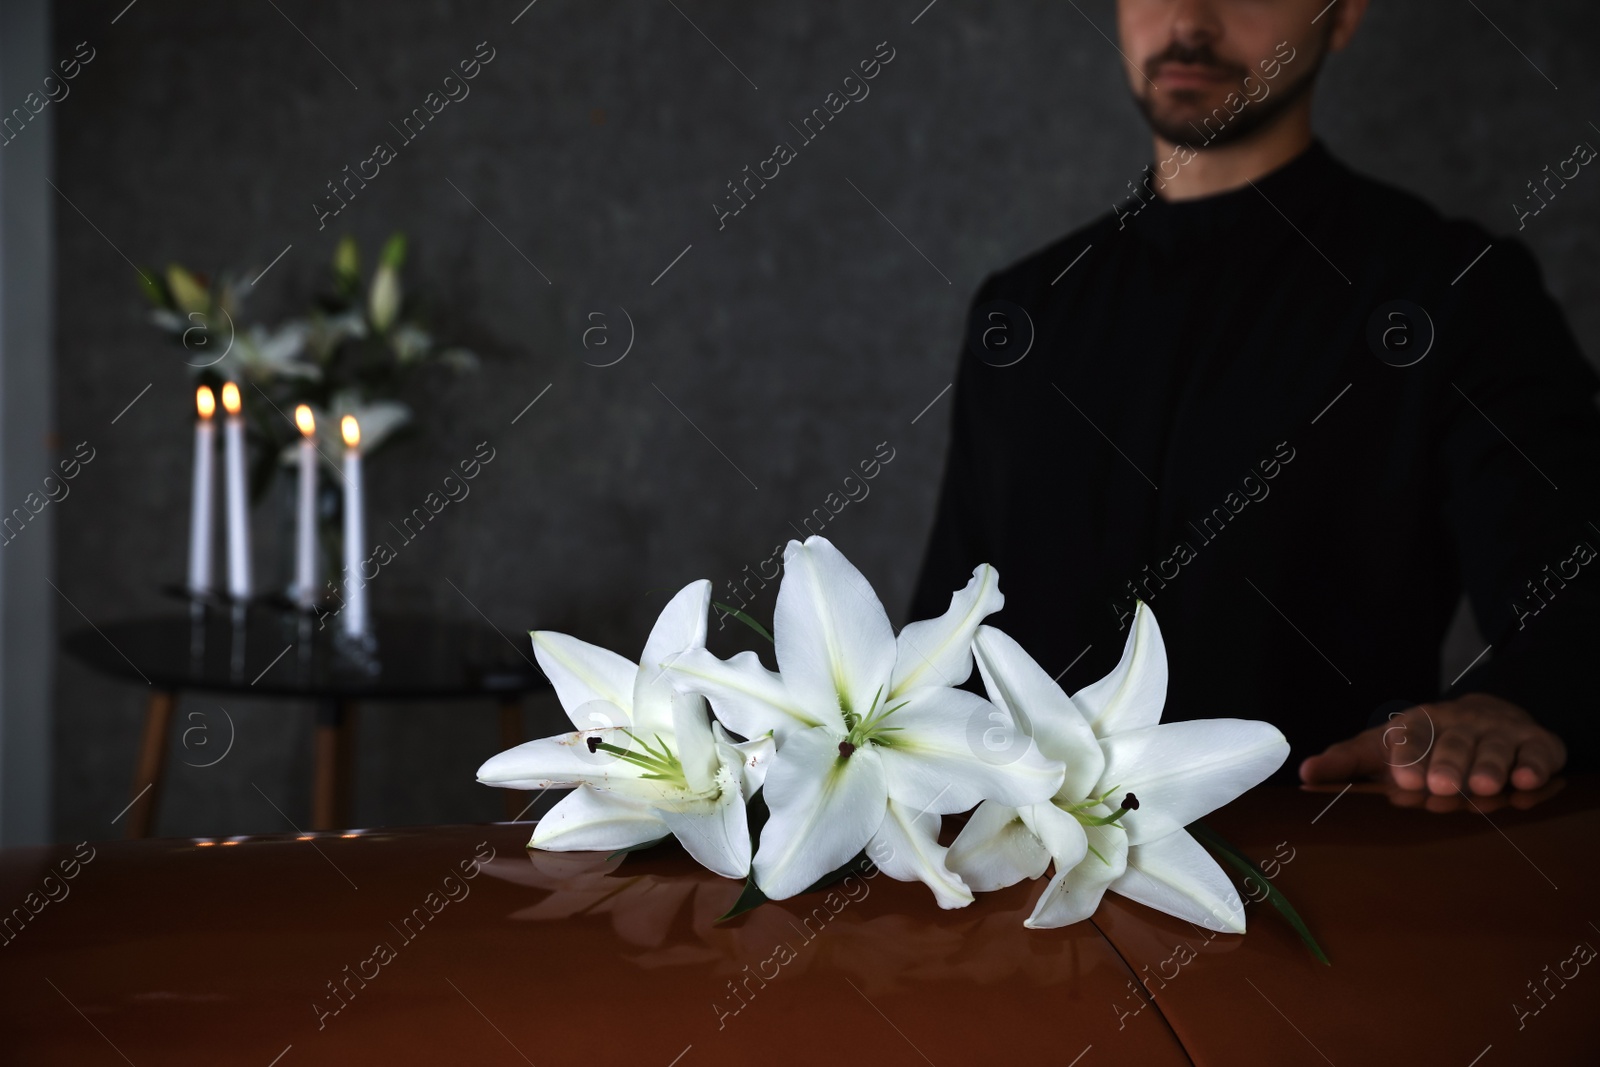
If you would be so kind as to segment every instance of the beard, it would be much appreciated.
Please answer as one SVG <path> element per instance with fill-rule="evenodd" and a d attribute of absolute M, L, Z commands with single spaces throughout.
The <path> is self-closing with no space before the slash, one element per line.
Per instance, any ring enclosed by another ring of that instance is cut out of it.
<path fill-rule="evenodd" d="M 1235 114 L 1218 102 L 1206 108 L 1207 92 L 1189 89 L 1157 91 L 1148 81 L 1143 92 L 1134 92 L 1135 103 L 1152 132 L 1168 143 L 1195 151 L 1241 142 L 1269 125 L 1310 92 L 1328 49 L 1320 49 L 1304 75 L 1275 89 L 1262 99 L 1251 98 L 1244 90 L 1244 81 L 1252 76 L 1261 84 L 1270 84 L 1251 68 L 1222 60 L 1207 46 L 1192 48 L 1175 43 L 1144 63 L 1145 76 L 1152 79 L 1162 63 L 1173 62 L 1209 67 L 1225 78 L 1232 90 L 1248 102 Z M 1208 131 L 1202 125 L 1218 111 L 1227 118 L 1220 128 Z"/>

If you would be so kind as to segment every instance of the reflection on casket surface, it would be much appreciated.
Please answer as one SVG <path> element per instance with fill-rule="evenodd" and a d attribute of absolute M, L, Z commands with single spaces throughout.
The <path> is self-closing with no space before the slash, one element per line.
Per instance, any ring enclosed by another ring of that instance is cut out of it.
<path fill-rule="evenodd" d="M 1546 978 L 1583 943 L 1600 943 L 1592 925 L 1600 783 L 1575 779 L 1535 803 L 1478 800 L 1441 813 L 1393 802 L 1374 786 L 1321 792 L 1258 789 L 1208 821 L 1268 867 L 1325 947 L 1334 966 L 1321 966 L 1267 904 L 1248 904 L 1249 934 L 1217 935 L 1110 895 L 1090 923 L 1048 932 L 1022 928 L 1042 881 L 980 896 L 970 908 L 941 912 L 924 886 L 862 876 L 719 923 L 741 886 L 701 870 L 672 845 L 623 856 L 526 852 L 527 824 L 192 841 L 105 842 L 63 883 L 58 865 L 74 848 L 9 850 L 0 863 L 0 902 L 40 900 L 47 875 L 57 898 L 7 929 L 0 1013 L 8 1056 L 17 1063 L 212 1062 L 306 1063 L 379 1062 L 635 1063 L 864 1062 L 968 1063 L 1023 1056 L 1051 1063 L 1125 1063 L 1468 1062 L 1492 1046 L 1484 1062 L 1578 1062 L 1600 1042 L 1595 986 Z"/>

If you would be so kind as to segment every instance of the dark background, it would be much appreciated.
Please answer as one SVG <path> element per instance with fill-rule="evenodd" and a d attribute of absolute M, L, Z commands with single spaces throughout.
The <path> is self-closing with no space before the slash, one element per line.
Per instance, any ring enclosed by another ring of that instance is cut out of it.
<path fill-rule="evenodd" d="M 94 622 L 176 609 L 158 588 L 184 574 L 193 393 L 181 353 L 148 325 L 132 262 L 256 273 L 292 245 L 252 292 L 244 320 L 272 323 L 303 310 L 341 233 L 355 233 L 369 255 L 393 229 L 411 235 L 406 283 L 429 299 L 437 332 L 486 354 L 480 374 L 435 382 L 412 397 L 420 432 L 371 459 L 369 526 L 397 520 L 486 439 L 498 458 L 373 584 L 375 606 L 493 624 L 521 646 L 528 628 L 559 628 L 633 656 L 667 595 L 695 577 L 723 584 L 768 557 L 881 441 L 895 458 L 824 530 L 865 572 L 900 623 L 929 527 L 946 438 L 948 395 L 918 417 L 953 378 L 967 301 L 985 274 L 1108 210 L 1147 160 L 1150 142 L 1122 83 L 1111 2 L 987 4 L 954 0 L 884 3 L 540 0 L 495 2 L 106 2 L 57 4 L 54 54 L 67 57 L 85 39 L 98 51 L 56 108 L 58 423 L 62 454 L 87 440 L 98 452 L 57 510 L 56 584 Z M 1585 1 L 1377 2 L 1352 48 L 1324 69 L 1316 113 L 1321 137 L 1347 163 L 1506 234 L 1526 185 L 1595 130 L 1600 10 Z M 487 705 L 376 705 L 362 714 L 356 822 L 367 825 L 500 818 L 500 796 L 474 783 L 474 768 L 500 745 Z M 203 770 L 173 758 L 159 832 L 210 835 L 288 829 L 252 783 L 303 826 L 309 807 L 310 710 L 278 702 L 228 702 L 239 735 L 227 760 Z M 99 838 L 127 799 L 145 692 L 62 660 L 56 672 L 55 828 L 60 839 Z M 1586 169 L 1523 233 L 1587 352 L 1600 352 L 1595 221 L 1600 179 Z M 851 105 L 722 231 L 711 205 L 746 164 L 753 166 L 884 40 L 897 52 L 863 101 Z M 451 104 L 409 145 L 390 129 L 484 40 L 497 51 L 464 100 Z M 399 155 L 320 233 L 312 203 L 382 139 Z M 286 501 L 273 497 L 256 512 L 259 575 L 284 577 Z M 637 328 L 630 355 L 601 369 L 621 348 L 585 353 L 580 337 L 599 310 L 624 341 L 623 307 Z M 1119 644 L 1106 640 L 1062 682 L 1072 690 L 1109 669 Z M 1443 668 L 1448 678 L 1483 646 L 1461 625 Z M 529 736 L 561 727 L 549 699 L 528 704 Z M 84 618 L 63 604 L 58 626 L 78 629 Z M 187 698 L 180 717 L 218 702 Z"/>

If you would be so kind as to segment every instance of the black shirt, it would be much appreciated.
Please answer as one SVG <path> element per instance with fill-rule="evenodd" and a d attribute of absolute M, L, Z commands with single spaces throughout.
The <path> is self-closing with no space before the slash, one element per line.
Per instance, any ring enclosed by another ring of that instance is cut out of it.
<path fill-rule="evenodd" d="M 1592 397 L 1599 385 L 1524 245 L 1442 216 L 1417 197 L 1350 171 L 1316 142 L 1285 166 L 1238 190 L 1176 203 L 1146 194 L 986 280 L 975 298 L 954 395 L 952 440 L 938 511 L 911 617 L 936 616 L 980 561 L 997 566 L 1007 606 L 989 621 L 1015 636 L 1070 694 L 1109 671 L 1118 659 L 1137 597 L 1148 602 L 1163 630 L 1171 670 L 1166 720 L 1222 716 L 1267 719 L 1281 728 L 1294 748 L 1278 778 L 1291 778 L 1300 759 L 1365 728 L 1375 708 L 1395 699 L 1421 703 L 1476 690 L 1518 703 L 1566 740 L 1573 769 L 1596 764 L 1593 698 L 1600 634 L 1600 422 Z M 1463 590 L 1490 648 L 1454 685 L 1440 686 L 1440 644 Z"/>

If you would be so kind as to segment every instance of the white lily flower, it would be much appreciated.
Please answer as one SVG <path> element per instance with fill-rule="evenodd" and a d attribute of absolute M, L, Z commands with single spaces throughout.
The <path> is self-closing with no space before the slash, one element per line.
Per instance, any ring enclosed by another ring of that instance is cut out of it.
<path fill-rule="evenodd" d="M 334 314 L 316 314 L 310 320 L 307 344 L 315 359 L 326 364 L 346 340 L 365 338 L 369 332 L 363 311 L 358 307 L 354 307 Z"/>
<path fill-rule="evenodd" d="M 1212 930 L 1243 933 L 1245 925 L 1242 903 L 1221 867 L 1183 827 L 1256 786 L 1282 764 L 1290 748 L 1280 731 L 1268 723 L 1235 719 L 1208 719 L 1160 724 L 1168 678 L 1164 644 L 1152 612 L 1141 601 L 1119 664 L 1109 675 L 1070 698 L 1015 641 L 998 629 L 983 626 L 975 634 L 973 649 L 990 698 L 1027 727 L 1044 755 L 1064 761 L 1068 771 L 1052 801 L 1026 807 L 985 802 L 950 847 L 948 862 L 975 890 L 988 891 L 1038 876 L 1053 862 L 1056 871 L 1025 926 L 1050 929 L 1090 917 L 1107 889 Z"/>
<path fill-rule="evenodd" d="M 302 359 L 309 327 L 301 320 L 291 320 L 274 330 L 255 324 L 236 336 L 233 351 L 241 377 L 248 380 L 270 382 L 283 378 L 315 380 L 321 378 L 322 369 L 313 362 Z"/>
<path fill-rule="evenodd" d="M 675 691 L 663 667 L 685 649 L 704 648 L 712 584 L 703 579 L 686 586 L 665 607 L 652 630 L 639 663 L 563 634 L 538 630 L 531 635 L 535 654 L 576 731 L 526 743 L 492 757 L 477 771 L 480 783 L 516 789 L 576 788 L 539 821 L 529 846 L 553 851 L 625 849 L 673 834 L 696 860 L 720 875 L 737 878 L 748 875 L 751 855 L 745 800 L 761 786 L 774 745 L 769 737 L 736 745 L 720 725 L 711 722 L 703 698 Z"/>
<path fill-rule="evenodd" d="M 376 270 L 370 287 L 368 299 L 368 314 L 375 328 L 380 331 L 386 331 L 394 323 L 401 304 L 401 289 L 397 266 L 385 261 Z"/>
<path fill-rule="evenodd" d="M 863 849 L 892 878 L 926 882 L 943 908 L 961 907 L 972 901 L 970 888 L 945 864 L 946 849 L 936 842 L 941 815 L 969 809 L 985 799 L 1018 806 L 1044 801 L 1057 791 L 1064 769 L 1029 742 L 998 759 L 977 740 L 997 722 L 1010 729 L 1009 714 L 975 695 L 955 688 L 969 677 L 972 667 L 971 639 L 981 620 L 1003 605 L 994 568 L 980 565 L 941 618 L 910 624 L 896 637 L 886 612 L 865 578 L 825 538 L 789 542 L 774 614 L 775 653 L 781 672 L 768 671 L 751 651 L 724 661 L 697 647 L 667 665 L 682 690 L 705 695 L 722 724 L 747 738 L 774 737 L 778 749 L 763 794 L 770 812 L 753 863 L 757 884 L 770 899 L 793 897 L 854 858 Z"/>
<path fill-rule="evenodd" d="M 405 323 L 398 326 L 390 333 L 389 340 L 398 361 L 402 364 L 416 363 L 426 356 L 433 346 L 433 338 L 427 331 L 412 323 Z"/>

